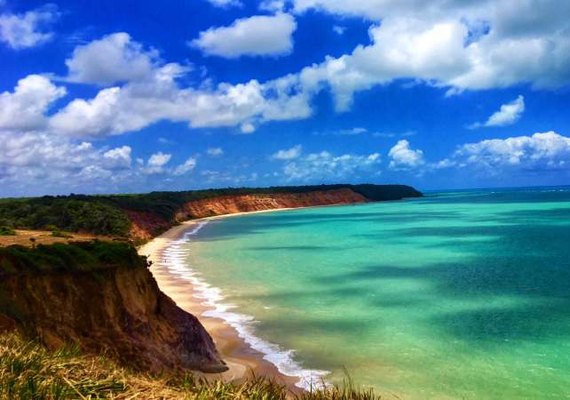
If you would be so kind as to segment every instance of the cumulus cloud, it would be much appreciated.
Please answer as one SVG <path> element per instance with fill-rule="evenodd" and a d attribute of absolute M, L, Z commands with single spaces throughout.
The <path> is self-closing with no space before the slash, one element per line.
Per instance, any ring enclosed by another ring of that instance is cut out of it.
<path fill-rule="evenodd" d="M 398 141 L 396 145 L 391 148 L 388 154 L 391 160 L 388 167 L 395 170 L 407 170 L 417 168 L 425 163 L 422 150 L 415 150 L 410 147 L 410 143 L 404 139 Z"/>
<path fill-rule="evenodd" d="M 300 145 L 296 145 L 291 148 L 277 151 L 277 152 L 272 155 L 272 158 L 278 160 L 291 160 L 297 158 L 301 155 L 302 151 L 302 146 Z"/>
<path fill-rule="evenodd" d="M 525 109 L 524 97 L 520 94 L 515 100 L 509 103 L 502 105 L 499 110 L 489 117 L 484 126 L 503 126 L 510 125 L 514 123 L 519 120 L 521 116 Z"/>
<path fill-rule="evenodd" d="M 56 86 L 47 78 L 39 75 L 31 75 L 19 80 L 13 92 L 4 92 L 0 94 L 0 129 L 25 130 L 41 129 L 46 123 L 46 119 L 45 114 L 50 104 L 66 94 L 65 88 Z"/>
<path fill-rule="evenodd" d="M 441 161 L 441 167 L 453 167 L 457 168 L 474 167 L 492 174 L 508 172 L 509 169 L 530 170 L 570 169 L 570 138 L 561 135 L 553 131 L 541 133 L 536 133 L 531 136 L 521 136 L 504 139 L 491 139 L 463 145 L 458 148 L 449 159 Z"/>
<path fill-rule="evenodd" d="M 434 0 L 427 2 L 420 0 L 361 0 L 357 2 L 349 0 L 292 0 L 296 12 L 304 12 L 311 9 L 323 11 L 343 16 L 354 16 L 363 17 L 373 21 L 378 21 L 388 17 L 403 18 L 422 18 L 429 21 L 464 18 L 472 24 L 478 21 L 490 21 L 501 34 L 526 34 L 547 31 L 564 25 L 568 22 L 564 15 L 570 8 L 568 4 L 555 0 L 526 0 L 514 3 L 508 0 L 484 0 L 476 1 L 454 0 Z"/>
<path fill-rule="evenodd" d="M 476 123 L 470 126 L 470 128 L 486 127 L 503 126 L 511 125 L 518 121 L 522 115 L 525 109 L 524 97 L 520 94 L 516 99 L 511 102 L 501 105 L 500 110 L 492 114 L 485 123 Z"/>
<path fill-rule="evenodd" d="M 128 188 L 136 188 L 140 191 L 141 184 L 147 180 L 148 175 L 166 174 L 172 177 L 182 176 L 193 170 L 197 163 L 195 157 L 190 157 L 183 163 L 175 167 L 169 168 L 170 154 L 159 152 L 152 154 L 146 163 L 140 158 L 133 164 L 133 150 L 129 145 L 111 148 L 107 146 L 97 146 L 89 142 L 55 134 L 51 132 L 40 130 L 27 131 L 7 129 L 0 129 L 0 196 L 27 195 L 43 195 L 47 193 L 68 193 L 72 191 L 87 192 L 103 192 L 124 191 Z"/>
<path fill-rule="evenodd" d="M 307 67 L 299 72 L 265 82 L 254 80 L 236 84 L 221 83 L 217 86 L 179 87 L 178 78 L 187 73 L 188 69 L 176 63 L 164 64 L 158 56 L 124 34 L 109 35 L 95 43 L 109 46 L 117 53 L 112 64 L 125 66 L 102 73 L 78 62 L 70 76 L 89 81 L 125 83 L 104 89 L 91 99 L 76 99 L 58 112 L 50 121 L 54 130 L 77 136 L 101 136 L 136 131 L 161 120 L 188 123 L 190 127 L 238 126 L 242 133 L 251 133 L 263 122 L 306 118 L 312 115 L 311 100 L 323 89 L 329 87 L 334 95 L 337 111 L 349 110 L 355 92 L 400 79 L 412 79 L 455 91 L 501 87 L 527 82 L 536 87 L 550 87 L 570 82 L 570 51 L 564 51 L 570 44 L 566 36 L 556 33 L 567 22 L 561 21 L 525 35 L 520 34 L 520 28 L 507 27 L 506 17 L 496 17 L 485 7 L 464 8 L 459 1 L 456 5 L 462 11 L 454 21 L 452 12 L 445 20 L 435 9 L 423 10 L 431 18 L 418 19 L 419 14 L 405 5 L 384 7 L 387 13 L 381 25 L 370 28 L 372 43 L 366 46 L 357 46 L 352 53 L 335 58 L 327 57 L 324 62 Z M 489 16 L 490 32 L 475 35 L 472 20 Z M 329 3 L 316 2 L 306 7 L 330 7 Z M 291 17 L 283 14 L 264 18 Z M 494 26 L 501 26 L 501 38 Z M 79 56 L 69 60 L 82 60 Z M 464 18 L 465 12 L 473 15 Z M 82 48 L 86 51 L 92 43 Z"/>
<path fill-rule="evenodd" d="M 130 35 L 124 32 L 120 32 L 105 36 L 99 40 L 95 40 L 85 45 L 76 47 L 71 57 L 65 62 L 69 70 L 69 80 L 74 82 L 91 83 L 106 85 L 124 81 L 138 81 L 146 79 L 151 76 L 158 56 L 157 52 L 152 50 L 145 51 L 139 43 L 132 41 Z"/>
<path fill-rule="evenodd" d="M 283 175 L 290 181 L 322 181 L 354 178 L 360 173 L 366 172 L 368 175 L 380 161 L 380 156 L 377 152 L 368 155 L 346 154 L 336 156 L 328 151 L 323 151 L 319 153 L 311 153 L 305 156 L 292 160 L 287 161 L 283 168 Z"/>
<path fill-rule="evenodd" d="M 340 0 L 296 0 L 292 2 L 295 12 L 316 9 L 343 15 L 363 16 L 371 21 L 370 44 L 357 46 L 351 53 L 336 57 L 327 57 L 320 63 L 308 66 L 298 72 L 265 82 L 255 80 L 234 84 L 223 83 L 182 86 L 180 77 L 189 73 L 188 68 L 176 63 L 164 63 L 155 50 L 147 49 L 124 33 L 113 34 L 79 48 L 68 61 L 70 79 L 108 85 L 92 98 L 76 98 L 49 118 L 51 130 L 74 136 L 103 136 L 136 131 L 162 120 L 187 123 L 191 127 L 237 127 L 244 133 L 251 133 L 264 122 L 307 118 L 312 115 L 311 101 L 320 91 L 330 89 L 334 96 L 336 109 L 341 112 L 350 109 L 354 93 L 403 79 L 443 88 L 450 94 L 468 90 L 499 88 L 527 83 L 537 89 L 560 87 L 570 83 L 570 20 L 559 16 L 570 13 L 570 2 L 559 3 L 548 0 L 526 0 L 515 8 L 510 1 L 467 2 L 456 0 L 419 1 L 365 0 L 359 2 Z M 280 13 L 273 16 L 257 16 L 236 21 L 233 26 L 211 29 L 213 36 L 225 31 L 231 37 L 245 25 L 268 17 L 272 22 L 263 24 L 271 35 L 255 34 L 253 40 L 264 40 L 282 30 L 275 19 L 292 22 L 289 27 L 296 25 L 292 15 Z M 248 29 L 242 37 L 220 41 L 221 45 L 241 54 L 255 29 Z M 111 54 L 100 59 L 92 48 L 102 46 L 101 54 Z M 256 44 L 255 51 L 264 47 Z"/>
<path fill-rule="evenodd" d="M 282 13 L 271 16 L 254 16 L 234 21 L 232 25 L 224 27 L 211 28 L 200 33 L 199 38 L 192 41 L 191 45 L 200 49 L 206 54 L 228 58 L 237 58 L 241 56 L 273 56 L 289 54 L 293 48 L 292 34 L 296 29 L 297 25 L 292 15 Z"/>
<path fill-rule="evenodd" d="M 179 176 L 184 175 L 191 171 L 196 167 L 197 161 L 194 157 L 190 157 L 182 164 L 178 166 L 174 169 L 174 175 Z"/>
<path fill-rule="evenodd" d="M 255 80 L 240 84 L 221 83 L 216 87 L 201 86 L 200 88 L 180 87 L 176 79 L 188 72 L 186 68 L 176 63 L 163 64 L 157 63 L 148 68 L 148 63 L 142 62 L 145 66 L 138 75 L 140 80 L 109 73 L 105 73 L 106 79 L 97 78 L 91 73 L 82 76 L 91 76 L 94 80 L 109 81 L 120 79 L 132 79 L 123 84 L 102 89 L 91 99 L 76 98 L 61 109 L 50 118 L 50 126 L 52 130 L 72 136 L 101 136 L 121 134 L 138 130 L 162 120 L 178 122 L 186 122 L 192 127 L 241 126 L 242 133 L 249 133 L 256 129 L 252 122 L 261 123 L 268 121 L 307 118 L 312 112 L 310 105 L 311 94 L 302 89 L 298 77 L 293 75 L 262 83 Z M 149 57 L 140 44 L 130 41 L 128 46 L 118 47 L 128 54 L 116 57 L 120 59 L 140 59 L 149 61 Z"/>
<path fill-rule="evenodd" d="M 216 147 L 212 148 L 208 148 L 207 150 L 207 154 L 212 157 L 219 157 L 223 155 L 224 153 L 223 149 L 220 147 Z"/>
<path fill-rule="evenodd" d="M 546 0 L 529 0 L 515 6 L 509 1 L 466 2 L 457 0 L 416 1 L 366 0 L 357 2 L 345 0 L 295 0 L 295 8 L 299 13 L 312 8 L 340 14 L 364 16 L 379 24 L 370 29 L 371 45 L 358 45 L 352 53 L 335 58 L 329 56 L 324 62 L 306 68 L 301 74 L 305 84 L 315 87 L 324 84 L 330 86 L 335 96 L 337 110 L 344 111 L 350 108 L 354 93 L 377 85 L 388 84 L 398 79 L 410 79 L 445 88 L 451 94 L 463 91 L 508 87 L 526 82 L 539 89 L 560 87 L 570 84 L 570 39 L 567 32 L 570 28 L 570 20 L 561 18 L 558 14 L 570 12 L 570 4 Z"/>
<path fill-rule="evenodd" d="M 166 153 L 158 152 L 151 155 L 148 160 L 145 168 L 144 169 L 145 174 L 160 174 L 166 172 L 165 166 L 171 159 L 173 155 Z"/>
<path fill-rule="evenodd" d="M 103 153 L 103 158 L 104 158 L 110 161 L 113 167 L 126 168 L 130 168 L 132 160 L 131 159 L 131 152 L 132 150 L 130 146 L 123 146 L 118 148 L 112 149 Z"/>
<path fill-rule="evenodd" d="M 107 191 L 114 187 L 129 181 L 133 173 L 130 167 L 130 160 L 131 148 L 127 146 L 112 149 L 96 148 L 90 143 L 82 141 L 71 141 L 59 136 L 42 132 L 0 131 L 0 193 L 4 195 L 12 195 L 16 193 L 37 195 L 52 192 L 66 192 L 80 188 L 92 191 Z"/>
<path fill-rule="evenodd" d="M 22 14 L 14 14 L 6 13 L 0 14 L 0 42 L 3 42 L 13 49 L 18 50 L 29 48 L 40 45 L 52 39 L 53 33 L 48 31 L 50 25 L 58 18 L 59 14 L 55 6 L 50 5 Z"/>

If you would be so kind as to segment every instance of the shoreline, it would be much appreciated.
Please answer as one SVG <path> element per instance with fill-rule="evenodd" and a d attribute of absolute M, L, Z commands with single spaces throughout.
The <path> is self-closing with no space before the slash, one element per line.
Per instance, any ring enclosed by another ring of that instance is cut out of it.
<path fill-rule="evenodd" d="M 293 393 L 299 393 L 304 390 L 297 385 L 302 378 L 286 375 L 278 370 L 277 366 L 264 358 L 265 354 L 252 348 L 233 326 L 226 320 L 220 317 L 208 315 L 203 315 L 216 311 L 213 306 L 205 304 L 203 297 L 199 295 L 199 289 L 192 279 L 184 278 L 172 271 L 172 265 L 168 265 L 164 260 L 170 256 L 165 251 L 177 241 L 184 239 L 185 235 L 195 233 L 206 223 L 211 220 L 254 214 L 289 210 L 293 208 L 274 209 L 227 214 L 186 221 L 172 228 L 138 248 L 138 254 L 147 256 L 152 263 L 150 270 L 156 281 L 161 291 L 174 300 L 178 306 L 196 316 L 215 342 L 218 352 L 229 368 L 227 372 L 216 374 L 204 374 L 194 371 L 192 373 L 208 378 L 220 379 L 226 381 L 238 381 L 253 375 L 267 377 L 285 386 Z"/>

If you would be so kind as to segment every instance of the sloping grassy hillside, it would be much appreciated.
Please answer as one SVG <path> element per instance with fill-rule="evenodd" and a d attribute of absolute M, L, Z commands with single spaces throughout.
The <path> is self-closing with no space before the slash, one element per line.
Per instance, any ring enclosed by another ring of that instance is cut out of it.
<path fill-rule="evenodd" d="M 348 384 L 344 387 L 335 387 L 310 393 L 294 394 L 281 385 L 263 378 L 251 377 L 242 383 L 226 383 L 215 380 L 207 380 L 190 375 L 172 376 L 153 376 L 133 372 L 118 366 L 104 357 L 83 356 L 76 348 L 65 348 L 55 352 L 50 352 L 37 343 L 24 340 L 16 332 L 0 334 L 0 399 L 114 399 L 141 399 L 150 400 L 159 399 L 170 400 L 178 399 L 215 400 L 245 399 L 276 400 L 290 398 L 302 400 L 370 400 L 379 398 L 372 393 L 354 390 Z"/>

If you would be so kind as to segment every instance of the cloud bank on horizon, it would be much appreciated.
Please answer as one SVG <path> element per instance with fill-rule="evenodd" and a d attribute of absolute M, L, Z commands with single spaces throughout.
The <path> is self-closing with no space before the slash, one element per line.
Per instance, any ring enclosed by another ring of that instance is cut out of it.
<path fill-rule="evenodd" d="M 413 1 L 379 0 L 317 0 L 263 1 L 205 0 L 176 8 L 143 1 L 137 13 L 110 2 L 106 5 L 69 5 L 66 1 L 30 2 L 31 9 L 10 0 L 0 3 L 0 57 L 6 65 L 0 84 L 0 196 L 72 192 L 120 192 L 224 186 L 292 184 L 334 182 L 407 182 L 423 188 L 565 184 L 570 183 L 570 122 L 566 114 L 570 98 L 570 2 L 545 0 L 463 2 L 459 0 Z M 149 13 L 168 22 L 168 26 L 139 22 Z M 103 13 L 112 8 L 118 20 Z"/>

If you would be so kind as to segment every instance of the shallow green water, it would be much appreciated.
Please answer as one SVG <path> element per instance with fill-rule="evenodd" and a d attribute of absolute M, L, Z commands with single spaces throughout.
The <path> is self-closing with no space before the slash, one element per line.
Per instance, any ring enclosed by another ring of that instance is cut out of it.
<path fill-rule="evenodd" d="M 236 306 L 235 311 L 255 317 L 255 335 L 284 349 L 295 349 L 294 359 L 305 368 L 331 370 L 326 379 L 334 383 L 343 379 L 345 367 L 358 384 L 373 386 L 382 393 L 392 393 L 406 399 L 553 399 L 570 398 L 570 189 L 559 188 L 551 190 L 489 191 L 432 194 L 423 199 L 352 206 L 316 208 L 237 217 L 210 222 L 184 247 L 190 251 L 187 261 L 207 282 L 221 289 L 226 302 Z"/>

